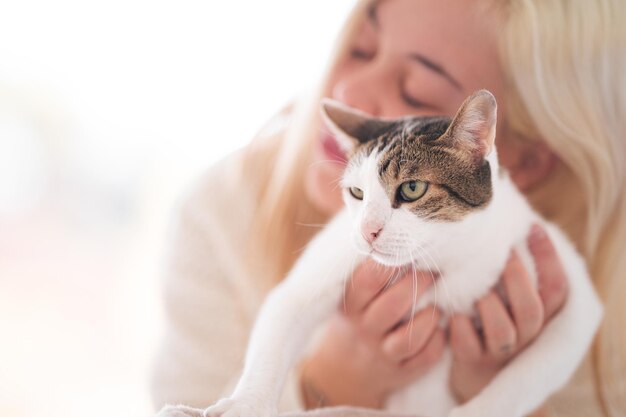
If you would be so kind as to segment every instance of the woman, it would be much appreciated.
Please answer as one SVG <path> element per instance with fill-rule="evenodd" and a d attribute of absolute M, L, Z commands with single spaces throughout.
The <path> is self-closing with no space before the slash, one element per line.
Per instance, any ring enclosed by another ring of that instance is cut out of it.
<path fill-rule="evenodd" d="M 626 252 L 626 96 L 626 37 L 622 23 L 626 17 L 623 2 L 607 0 L 496 1 L 384 0 L 358 3 L 346 26 L 318 94 L 283 112 L 287 126 L 259 136 L 247 149 L 212 168 L 183 206 L 174 240 L 166 296 L 170 326 L 155 373 L 154 395 L 158 406 L 174 402 L 204 407 L 227 394 L 237 378 L 253 318 L 266 292 L 284 277 L 303 246 L 342 205 L 336 183 L 341 174 L 343 156 L 319 121 L 319 99 L 326 95 L 377 116 L 453 114 L 467 94 L 482 87 L 493 91 L 499 102 L 497 147 L 501 163 L 539 212 L 563 228 L 584 254 L 606 309 L 605 322 L 587 359 L 567 388 L 553 397 L 536 415 L 614 416 L 626 413 L 626 342 L 623 328 L 626 312 L 622 298 L 626 294 L 625 261 L 620 255 Z M 367 263 L 358 269 L 347 287 L 346 302 L 288 380 L 281 409 L 327 405 L 382 406 L 389 394 L 423 375 L 437 360 L 447 339 L 454 353 L 452 387 L 461 402 L 470 399 L 510 360 L 533 340 L 566 299 L 566 279 L 546 237 L 539 230 L 528 239 L 537 263 L 541 287 L 532 290 L 526 272 L 512 257 L 501 280 L 511 304 L 508 310 L 494 291 L 476 303 L 484 328 L 479 334 L 466 316 L 454 316 L 446 337 L 430 317 L 418 312 L 413 321 L 411 351 L 398 341 L 404 329 L 394 329 L 411 305 L 410 280 L 403 279 L 381 292 L 389 273 Z"/>

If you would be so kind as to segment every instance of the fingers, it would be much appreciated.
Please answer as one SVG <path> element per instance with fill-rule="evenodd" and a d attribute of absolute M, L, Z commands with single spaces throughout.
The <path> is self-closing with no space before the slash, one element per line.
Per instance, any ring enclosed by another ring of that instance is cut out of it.
<path fill-rule="evenodd" d="M 482 332 L 477 331 L 471 318 L 465 315 L 459 314 L 452 316 L 449 327 L 449 335 L 450 345 L 455 361 L 465 364 L 503 364 L 517 351 L 518 343 L 518 331 L 502 300 L 495 291 L 491 291 L 477 302 L 476 306 L 482 325 Z"/>
<path fill-rule="evenodd" d="M 507 263 L 502 280 L 510 305 L 511 311 L 515 324 L 517 335 L 517 342 L 520 347 L 525 345 L 533 339 L 539 333 L 544 321 L 544 309 L 542 301 L 518 255 L 514 252 Z"/>
<path fill-rule="evenodd" d="M 457 314 L 451 318 L 449 327 L 450 331 L 450 346 L 455 359 L 466 362 L 475 362 L 481 359 L 483 352 L 482 343 L 476 330 L 471 320 L 468 316 Z"/>
<path fill-rule="evenodd" d="M 464 403 L 479 393 L 492 379 L 497 373 L 503 364 L 492 358 L 489 353 L 484 351 L 482 340 L 471 319 L 464 315 L 456 315 L 451 318 L 449 329 L 450 346 L 453 357 L 453 362 L 450 377 L 450 387 L 460 403 Z"/>
<path fill-rule="evenodd" d="M 422 274 L 417 272 L 413 273 L 410 272 L 402 277 L 385 291 L 377 296 L 366 308 L 359 319 L 359 324 L 362 331 L 371 336 L 376 338 L 380 338 L 395 326 L 410 313 L 414 303 L 421 296 L 432 281 L 428 279 Z"/>
<path fill-rule="evenodd" d="M 564 304 L 567 294 L 567 283 L 565 273 L 555 248 L 543 228 L 534 224 L 527 243 L 535 261 L 538 277 L 538 290 L 532 283 L 531 277 L 516 253 L 512 253 L 503 273 L 502 282 L 510 308 L 510 313 L 501 298 L 493 290 L 475 304 L 482 323 L 483 338 L 479 336 L 469 318 L 461 316 L 454 317 L 450 324 L 450 341 L 453 352 L 460 360 L 476 360 L 481 354 L 477 355 L 479 343 L 483 350 L 483 359 L 487 358 L 489 362 L 502 363 L 534 339 L 551 316 L 555 314 Z"/>
<path fill-rule="evenodd" d="M 459 315 L 452 317 L 449 329 L 450 345 L 454 359 L 451 375 L 451 386 L 459 398 L 469 399 L 482 390 L 504 365 L 534 339 L 538 336 L 546 322 L 563 306 L 567 295 L 566 275 L 555 249 L 544 229 L 535 224 L 528 239 L 528 246 L 534 259 L 538 277 L 538 286 L 533 285 L 533 280 L 516 253 L 512 254 L 505 268 L 501 281 L 509 309 L 497 293 L 493 290 L 475 304 L 482 324 L 482 332 L 475 329 L 470 317 Z"/>
<path fill-rule="evenodd" d="M 503 302 L 495 291 L 491 291 L 477 302 L 476 306 L 482 325 L 482 332 L 477 331 L 471 318 L 465 315 L 459 314 L 452 316 L 449 327 L 449 339 L 452 352 L 456 361 L 468 364 L 504 364 L 518 349 L 518 331 Z"/>
<path fill-rule="evenodd" d="M 567 284 L 565 272 L 557 253 L 552 243 L 544 229 L 540 226 L 535 224 L 531 229 L 530 235 L 528 239 L 528 245 L 531 253 L 534 257 L 538 275 L 538 284 L 539 294 L 544 306 L 546 320 L 550 318 L 561 308 L 565 301 L 567 294 Z"/>
<path fill-rule="evenodd" d="M 414 373 L 416 372 L 421 373 L 431 367 L 441 359 L 445 347 L 446 341 L 445 335 L 442 329 L 437 328 L 432 334 L 421 351 L 414 355 L 404 360 L 400 363 L 401 367 L 409 372 Z"/>
<path fill-rule="evenodd" d="M 348 315 L 361 313 L 365 308 L 395 277 L 395 270 L 384 267 L 369 259 L 361 264 L 355 271 L 352 277 L 346 285 L 344 299 L 344 310 Z"/>
<path fill-rule="evenodd" d="M 499 296 L 493 290 L 477 302 L 477 308 L 481 318 L 482 322 L 485 339 L 485 347 L 488 353 L 496 360 L 501 361 L 507 359 L 517 346 L 517 334 L 515 326 Z"/>
<path fill-rule="evenodd" d="M 440 314 L 438 310 L 433 307 L 419 311 L 409 322 L 403 324 L 386 335 L 382 343 L 382 350 L 385 355 L 394 362 L 399 363 L 419 353 L 425 346 L 438 326 L 440 318 Z"/>

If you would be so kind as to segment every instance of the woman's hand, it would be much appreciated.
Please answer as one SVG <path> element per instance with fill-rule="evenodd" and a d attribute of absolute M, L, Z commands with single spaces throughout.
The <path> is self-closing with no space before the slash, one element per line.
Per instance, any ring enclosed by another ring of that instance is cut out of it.
<path fill-rule="evenodd" d="M 517 254 L 513 253 L 507 264 L 501 280 L 501 284 L 509 301 L 509 308 L 496 292 L 492 291 L 481 299 L 476 304 L 483 328 L 480 333 L 474 328 L 469 317 L 461 315 L 454 316 L 450 323 L 450 343 L 454 358 L 451 374 L 451 385 L 454 393 L 459 401 L 464 402 L 470 399 L 486 386 L 503 366 L 537 337 L 551 317 L 558 311 L 565 301 L 567 293 L 567 283 L 564 271 L 554 247 L 543 229 L 535 224 L 527 241 L 536 264 L 538 276 L 538 290 L 533 287 L 528 272 L 521 263 Z"/>
<path fill-rule="evenodd" d="M 445 343 L 444 333 L 438 326 L 440 315 L 437 309 L 427 308 L 415 314 L 411 321 L 405 321 L 410 315 L 413 304 L 434 280 L 429 272 L 410 272 L 389 284 L 392 271 L 371 261 L 367 261 L 355 271 L 352 279 L 346 285 L 343 308 L 330 323 L 316 350 L 301 366 L 301 382 L 307 408 L 329 405 L 347 405 L 380 408 L 390 393 L 410 383 L 423 374 L 440 359 Z"/>

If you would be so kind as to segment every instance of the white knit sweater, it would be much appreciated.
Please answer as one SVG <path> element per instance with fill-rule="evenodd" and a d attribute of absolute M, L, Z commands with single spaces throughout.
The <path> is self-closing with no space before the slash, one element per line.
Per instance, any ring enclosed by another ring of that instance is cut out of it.
<path fill-rule="evenodd" d="M 158 356 L 152 379 L 152 397 L 157 409 L 166 403 L 205 407 L 226 395 L 233 389 L 242 367 L 248 337 L 256 313 L 266 293 L 259 288 L 252 273 L 246 270 L 242 252 L 251 226 L 254 205 L 253 192 L 240 175 L 241 153 L 235 153 L 211 168 L 200 180 L 181 204 L 173 226 L 164 287 L 165 314 L 167 319 L 165 337 Z M 303 408 L 297 379 L 292 375 L 288 380 L 280 407 L 280 411 L 295 411 Z"/>

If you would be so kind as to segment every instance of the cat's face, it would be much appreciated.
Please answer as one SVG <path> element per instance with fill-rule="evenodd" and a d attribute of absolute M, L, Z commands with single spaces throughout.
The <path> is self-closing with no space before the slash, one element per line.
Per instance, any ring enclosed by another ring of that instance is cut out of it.
<path fill-rule="evenodd" d="M 375 119 L 336 103 L 324 103 L 325 117 L 350 156 L 342 181 L 345 202 L 353 219 L 353 238 L 360 251 L 370 254 L 381 263 L 389 265 L 428 264 L 428 260 L 420 262 L 420 258 L 427 255 L 431 245 L 445 238 L 451 225 L 462 221 L 470 214 L 482 209 L 490 202 L 492 194 L 492 168 L 486 158 L 493 147 L 495 133 L 496 101 L 488 91 L 481 90 L 467 99 L 453 120 L 440 117 L 407 118 L 395 120 Z"/>

